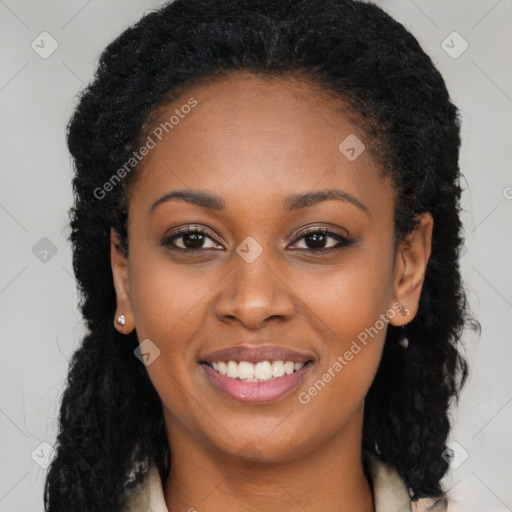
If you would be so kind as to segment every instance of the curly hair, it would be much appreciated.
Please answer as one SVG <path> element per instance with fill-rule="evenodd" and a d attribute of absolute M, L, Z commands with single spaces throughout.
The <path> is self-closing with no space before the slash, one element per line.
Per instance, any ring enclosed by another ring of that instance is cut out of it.
<path fill-rule="evenodd" d="M 413 501 L 423 497 L 444 497 L 440 482 L 449 467 L 443 455 L 450 430 L 450 409 L 457 401 L 469 371 L 459 345 L 467 324 L 478 330 L 480 325 L 471 315 L 458 263 L 463 236 L 460 214 L 460 116 L 436 67 L 407 29 L 374 4 L 350 0 L 176 0 L 146 14 L 107 46 L 102 54 L 93 80 L 81 95 L 67 129 L 67 143 L 75 164 L 74 203 L 70 211 L 73 265 L 80 292 L 80 307 L 88 331 L 72 358 L 61 404 L 55 456 L 46 476 L 44 495 L 46 511 L 122 511 L 124 490 L 141 482 L 153 460 L 163 479 L 170 473 L 171 455 L 163 418 L 162 403 L 145 370 L 133 353 L 138 345 L 136 331 L 123 336 L 113 326 L 116 303 L 110 260 L 110 227 L 120 235 L 122 249 L 128 253 L 127 208 L 129 185 L 135 183 L 137 168 L 124 178 L 122 184 L 100 198 L 94 193 L 131 157 L 156 112 L 193 85 L 227 77 L 229 73 L 241 71 L 272 78 L 298 77 L 316 84 L 351 107 L 371 143 L 370 150 L 397 191 L 394 222 L 395 245 L 416 227 L 418 215 L 428 211 L 434 219 L 431 255 L 428 263 L 417 315 L 402 329 L 389 324 L 381 363 L 365 400 L 362 448 L 394 467 L 411 491 Z M 407 351 L 400 347 L 399 342 L 405 335 L 410 342 Z"/>

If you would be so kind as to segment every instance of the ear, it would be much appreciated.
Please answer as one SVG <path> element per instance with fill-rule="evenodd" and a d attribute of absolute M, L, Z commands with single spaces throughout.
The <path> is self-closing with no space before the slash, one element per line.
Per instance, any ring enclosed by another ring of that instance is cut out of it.
<path fill-rule="evenodd" d="M 116 297 L 116 313 L 113 320 L 115 329 L 124 334 L 128 334 L 135 328 L 130 298 L 128 258 L 122 250 L 119 236 L 115 230 L 111 227 L 111 265 Z M 123 314 L 125 319 L 125 324 L 123 325 L 118 322 L 118 318 Z"/>
<path fill-rule="evenodd" d="M 419 221 L 415 230 L 402 241 L 397 249 L 393 290 L 394 304 L 398 303 L 406 307 L 412 313 L 408 316 L 396 315 L 389 320 L 391 324 L 397 326 L 403 325 L 411 321 L 417 313 L 427 266 L 431 252 L 431 243 L 433 228 L 433 217 L 428 213 L 419 215 Z"/>

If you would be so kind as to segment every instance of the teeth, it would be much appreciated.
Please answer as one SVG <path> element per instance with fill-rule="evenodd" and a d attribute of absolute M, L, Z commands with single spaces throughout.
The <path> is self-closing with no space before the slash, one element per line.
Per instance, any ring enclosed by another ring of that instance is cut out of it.
<path fill-rule="evenodd" d="M 211 363 L 213 369 L 221 374 L 232 378 L 250 382 L 266 381 L 281 377 L 287 374 L 291 374 L 301 369 L 305 363 L 299 363 L 291 361 L 275 361 L 271 363 L 268 361 L 262 361 L 255 364 L 245 361 L 236 362 L 231 360 L 227 362 L 220 361 Z"/>
<path fill-rule="evenodd" d="M 287 374 L 292 374 L 294 371 L 294 363 L 290 361 L 289 361 L 285 363 L 284 367 Z"/>
<path fill-rule="evenodd" d="M 232 378 L 236 378 L 239 376 L 238 373 L 238 364 L 234 361 L 229 361 L 227 364 L 227 376 Z"/>
<path fill-rule="evenodd" d="M 263 362 L 259 362 L 255 365 L 254 376 L 256 379 L 263 380 L 270 380 L 272 377 L 272 367 L 269 361 L 265 361 Z"/>
<path fill-rule="evenodd" d="M 280 377 L 284 375 L 285 373 L 285 366 L 283 362 L 284 361 L 274 361 L 272 364 L 272 375 L 275 377 Z"/>
<path fill-rule="evenodd" d="M 253 364 L 245 361 L 241 361 L 238 365 L 238 373 L 237 377 L 241 379 L 251 379 L 255 377 L 255 369 Z"/>

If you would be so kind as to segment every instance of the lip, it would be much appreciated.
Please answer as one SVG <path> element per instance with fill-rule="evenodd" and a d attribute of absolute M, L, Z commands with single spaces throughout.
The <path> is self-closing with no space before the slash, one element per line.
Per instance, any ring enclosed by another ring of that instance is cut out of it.
<path fill-rule="evenodd" d="M 233 346 L 215 351 L 210 353 L 200 360 L 201 363 L 208 363 L 224 361 L 234 361 L 238 363 L 244 361 L 255 363 L 262 361 L 268 361 L 272 362 L 281 360 L 285 362 L 290 361 L 301 363 L 305 363 L 308 361 L 316 362 L 316 357 L 311 354 L 302 353 L 279 346 L 275 345 L 263 345 L 265 344 L 253 345 L 248 344 Z"/>
<path fill-rule="evenodd" d="M 254 404 L 265 403 L 273 401 L 290 393 L 300 385 L 308 373 L 313 368 L 314 364 L 312 361 L 306 364 L 299 370 L 291 374 L 286 374 L 283 376 L 272 380 L 261 382 L 245 382 L 223 375 L 216 371 L 207 363 L 203 362 L 201 366 L 204 370 L 209 381 L 218 389 L 233 399 L 243 403 Z"/>

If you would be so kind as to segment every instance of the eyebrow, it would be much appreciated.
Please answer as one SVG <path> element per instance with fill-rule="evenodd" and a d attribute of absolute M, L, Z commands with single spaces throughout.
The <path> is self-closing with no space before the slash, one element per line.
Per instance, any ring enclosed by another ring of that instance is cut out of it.
<path fill-rule="evenodd" d="M 286 198 L 284 202 L 284 210 L 288 212 L 297 210 L 315 205 L 327 200 L 337 200 L 347 202 L 355 206 L 367 214 L 368 214 L 368 207 L 351 194 L 339 189 L 327 189 L 291 195 Z M 149 213 L 152 214 L 155 209 L 161 204 L 174 200 L 180 200 L 209 210 L 222 211 L 226 209 L 226 203 L 220 196 L 192 190 L 175 190 L 164 195 L 154 202 L 150 208 Z"/>

